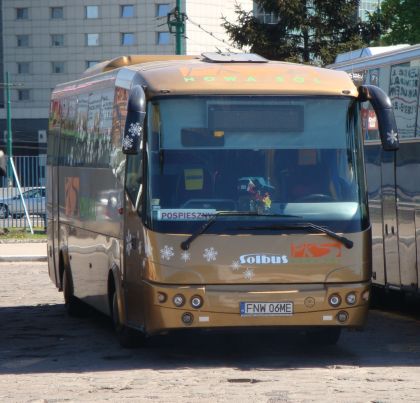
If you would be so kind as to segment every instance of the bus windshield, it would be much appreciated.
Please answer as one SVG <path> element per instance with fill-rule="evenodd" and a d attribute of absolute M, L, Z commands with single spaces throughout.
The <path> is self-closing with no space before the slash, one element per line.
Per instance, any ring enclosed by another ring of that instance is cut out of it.
<path fill-rule="evenodd" d="M 256 222 L 275 222 L 287 220 L 295 222 L 309 222 L 327 226 L 332 230 L 342 232 L 354 232 L 364 230 L 368 224 L 362 145 L 360 131 L 358 102 L 348 97 L 268 96 L 186 96 L 153 99 L 148 106 L 147 149 L 147 163 L 146 222 L 151 229 L 160 232 L 191 233 L 218 212 L 244 212 L 240 214 L 226 214 L 209 229 L 208 233 L 236 233 L 250 230 Z"/>

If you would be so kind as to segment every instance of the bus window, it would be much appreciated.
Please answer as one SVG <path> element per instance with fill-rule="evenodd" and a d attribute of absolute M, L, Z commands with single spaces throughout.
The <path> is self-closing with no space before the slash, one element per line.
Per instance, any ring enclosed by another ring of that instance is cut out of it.
<path fill-rule="evenodd" d="M 393 106 L 395 118 L 398 128 L 400 138 L 411 138 L 415 137 L 415 132 L 416 124 L 418 96 L 419 68 L 410 66 L 410 62 L 391 66 L 391 70 L 389 92 L 389 96 Z"/>
<path fill-rule="evenodd" d="M 153 133 L 149 142 L 148 185 L 148 221 L 154 230 L 160 229 L 164 232 L 183 232 L 192 230 L 199 224 L 195 218 L 222 211 L 260 212 L 264 214 L 288 214 L 301 216 L 306 220 L 322 222 L 329 221 L 333 209 L 339 218 L 330 225 L 337 230 L 349 219 L 358 221 L 360 227 L 365 218 L 357 206 L 366 203 L 362 173 L 353 171 L 352 167 L 358 165 L 362 154 L 359 134 L 357 105 L 344 98 L 259 97 L 258 102 L 251 97 L 184 97 L 174 99 L 163 99 L 149 108 L 148 123 Z M 270 106 L 265 112 L 264 124 L 258 125 L 261 108 L 253 108 L 257 103 Z M 180 222 L 179 217 L 192 218 Z"/>
<path fill-rule="evenodd" d="M 127 160 L 126 181 L 125 186 L 128 194 L 133 204 L 135 205 L 141 190 L 142 180 L 142 152 L 134 155 L 128 155 Z"/>

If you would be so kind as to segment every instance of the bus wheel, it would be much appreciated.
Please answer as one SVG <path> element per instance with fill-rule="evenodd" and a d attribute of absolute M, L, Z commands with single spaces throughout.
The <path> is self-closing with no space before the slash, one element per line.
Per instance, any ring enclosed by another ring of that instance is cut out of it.
<path fill-rule="evenodd" d="M 70 274 L 69 269 L 65 268 L 63 274 L 63 290 L 65 306 L 66 311 L 69 316 L 76 317 L 81 317 L 85 316 L 86 312 L 86 307 L 83 302 L 73 295 L 73 287 Z"/>
<path fill-rule="evenodd" d="M 112 297 L 112 317 L 114 329 L 116 333 L 118 341 L 122 347 L 127 348 L 135 348 L 139 347 L 143 344 L 145 339 L 144 335 L 140 332 L 128 327 L 121 323 L 119 314 L 117 293 L 114 289 Z"/>
<path fill-rule="evenodd" d="M 335 345 L 338 341 L 340 337 L 342 328 L 340 327 L 326 327 L 324 328 L 309 330 L 306 333 L 306 337 L 308 341 L 312 344 L 321 345 Z"/>

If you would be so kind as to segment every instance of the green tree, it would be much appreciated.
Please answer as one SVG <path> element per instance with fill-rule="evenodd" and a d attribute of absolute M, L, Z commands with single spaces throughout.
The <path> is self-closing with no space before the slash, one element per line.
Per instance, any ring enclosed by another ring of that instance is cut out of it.
<path fill-rule="evenodd" d="M 381 4 L 381 9 L 369 16 L 370 23 L 380 24 L 383 35 L 380 38 L 379 43 L 384 45 L 403 44 L 403 43 L 414 44 L 420 43 L 420 4 L 419 0 L 384 0 Z"/>
<path fill-rule="evenodd" d="M 240 6 L 236 6 L 237 23 L 232 23 L 224 19 L 223 25 L 235 45 L 241 47 L 250 47 L 251 51 L 273 60 L 279 60 L 317 64 L 325 64 L 332 63 L 337 53 L 365 46 L 379 35 L 378 25 L 366 24 L 357 19 L 358 0 L 254 0 L 258 7 L 265 12 L 274 14 L 277 23 L 271 24 L 265 24 L 255 17 L 252 12 L 246 12 Z"/>

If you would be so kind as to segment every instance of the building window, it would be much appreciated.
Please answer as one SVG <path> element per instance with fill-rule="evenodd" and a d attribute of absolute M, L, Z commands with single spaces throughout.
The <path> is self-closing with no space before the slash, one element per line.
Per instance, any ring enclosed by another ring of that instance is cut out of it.
<path fill-rule="evenodd" d="M 17 35 L 17 47 L 29 47 L 29 35 L 24 34 L 22 35 Z"/>
<path fill-rule="evenodd" d="M 51 37 L 51 46 L 56 47 L 60 47 L 64 46 L 64 35 L 62 34 L 52 34 Z"/>
<path fill-rule="evenodd" d="M 64 14 L 63 11 L 63 7 L 51 7 L 50 10 L 50 18 L 53 19 L 63 19 Z"/>
<path fill-rule="evenodd" d="M 26 101 L 30 100 L 30 90 L 28 89 L 19 89 L 18 91 L 17 89 L 18 96 L 18 100 L 21 101 Z"/>
<path fill-rule="evenodd" d="M 170 33 L 168 32 L 158 32 L 157 35 L 157 44 L 160 45 L 169 45 L 170 43 Z"/>
<path fill-rule="evenodd" d="M 20 20 L 29 19 L 29 12 L 28 8 L 16 8 L 16 19 Z"/>
<path fill-rule="evenodd" d="M 17 68 L 18 74 L 29 74 L 30 72 L 30 63 L 28 62 L 18 62 L 17 64 Z"/>
<path fill-rule="evenodd" d="M 254 9 L 254 14 L 255 16 L 261 23 L 266 24 L 277 24 L 279 20 L 278 16 L 277 16 L 272 12 L 266 12 L 263 8 L 257 7 L 259 8 Z"/>
<path fill-rule="evenodd" d="M 89 46 L 98 46 L 99 44 L 99 34 L 95 33 L 90 33 L 92 34 L 86 34 L 86 45 Z"/>
<path fill-rule="evenodd" d="M 53 61 L 55 62 L 51 62 L 51 70 L 53 74 L 59 74 L 64 73 L 64 62 L 60 61 Z"/>
<path fill-rule="evenodd" d="M 88 19 L 95 19 L 99 18 L 99 6 L 95 5 L 93 6 L 86 6 L 85 9 L 85 17 Z"/>
<path fill-rule="evenodd" d="M 86 62 L 86 68 L 89 68 L 94 66 L 100 62 L 97 60 L 89 60 L 87 61 Z"/>
<path fill-rule="evenodd" d="M 135 37 L 134 33 L 122 33 L 121 36 L 121 45 L 134 45 L 135 43 Z"/>
<path fill-rule="evenodd" d="M 120 6 L 121 16 L 123 18 L 127 18 L 134 17 L 134 5 L 122 5 Z"/>
<path fill-rule="evenodd" d="M 156 7 L 156 15 L 157 17 L 161 17 L 165 16 L 166 17 L 168 13 L 169 13 L 171 9 L 170 4 L 157 4 Z"/>

